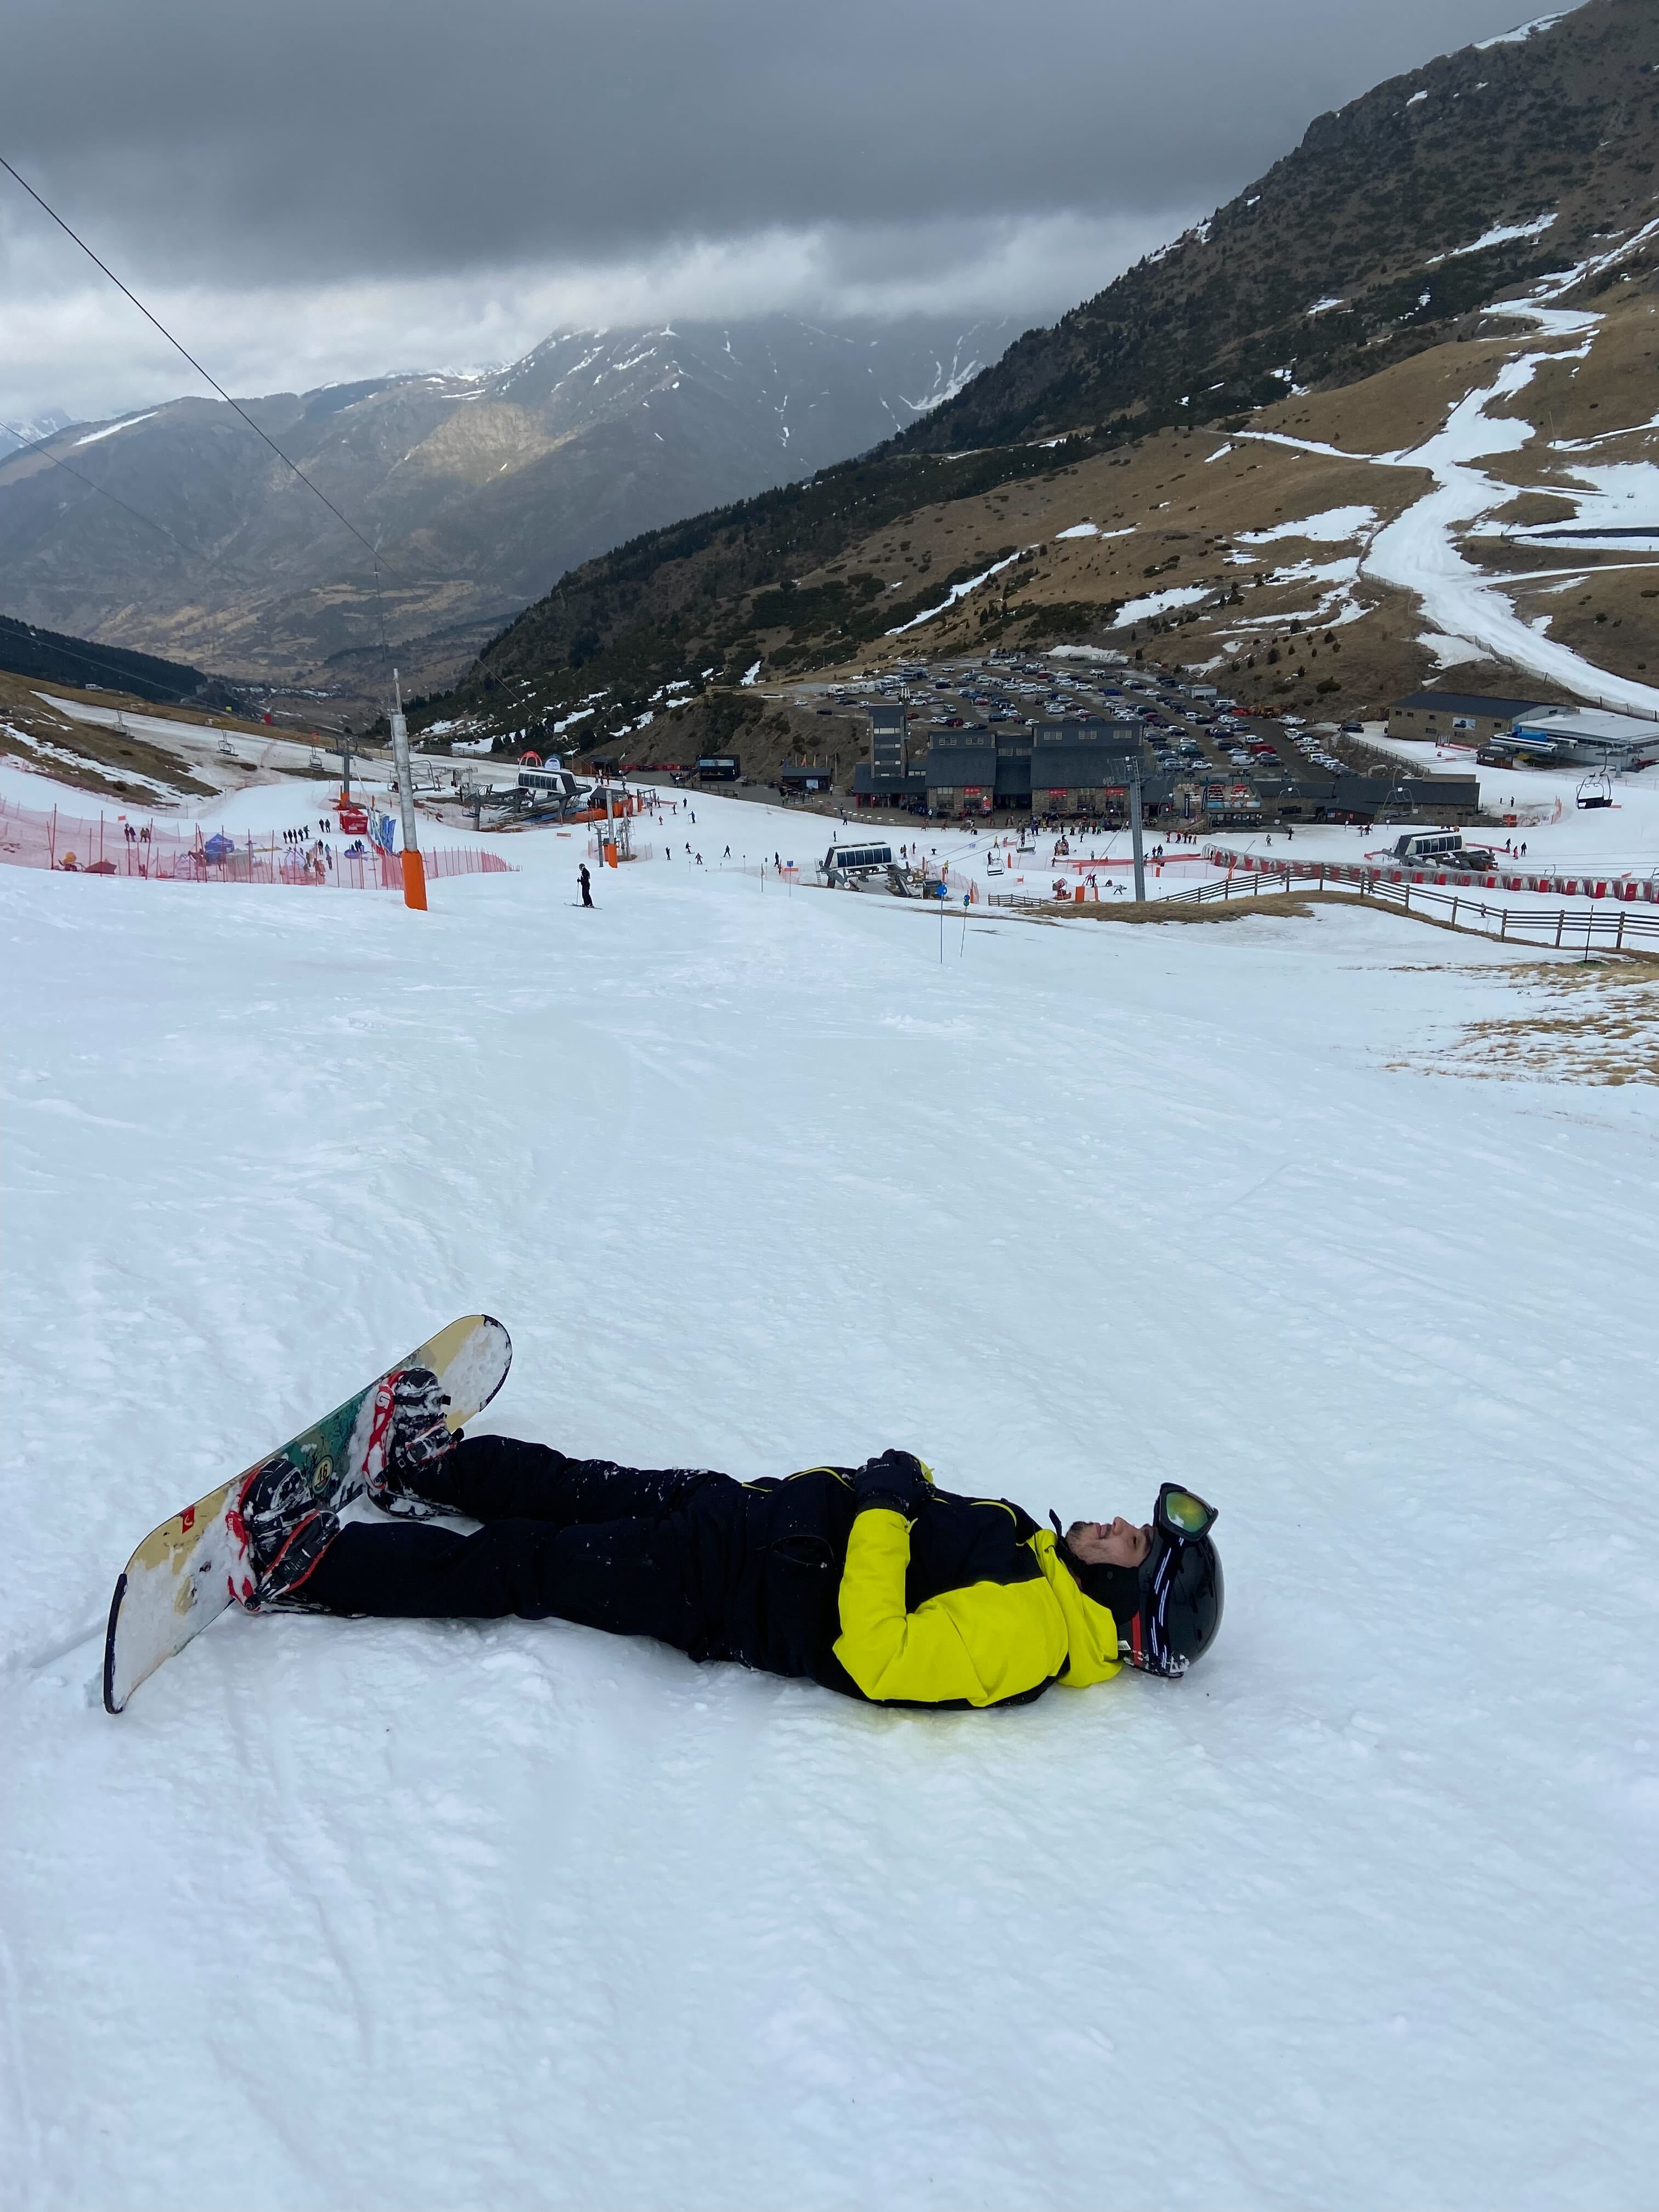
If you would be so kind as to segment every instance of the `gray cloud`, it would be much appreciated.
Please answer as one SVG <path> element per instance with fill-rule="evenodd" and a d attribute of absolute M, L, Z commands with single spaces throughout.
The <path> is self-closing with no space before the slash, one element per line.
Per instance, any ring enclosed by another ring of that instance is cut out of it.
<path fill-rule="evenodd" d="M 10 20 L 0 97 L 0 143 L 137 287 L 155 289 L 245 386 L 289 382 L 307 361 L 343 374 L 411 362 L 409 343 L 433 325 L 448 330 L 453 358 L 498 357 L 535 334 L 531 313 L 748 312 L 768 304 L 844 312 L 956 303 L 1046 318 L 1099 287 L 1137 253 L 1228 195 L 1295 142 L 1312 115 L 1445 48 L 1505 27 L 1514 0 L 1170 0 L 1154 9 L 1136 0 L 847 0 L 781 9 L 774 0 L 477 0 L 468 9 L 413 0 L 286 0 L 254 8 L 209 0 L 32 0 Z M 99 390 L 138 398 L 182 386 L 183 363 L 156 382 L 148 339 L 98 297 L 71 246 L 0 176 L 0 273 L 10 308 L 0 337 L 0 398 L 11 408 Z M 131 348 L 126 369 L 106 356 L 124 329 Z M 330 311 L 350 343 L 325 342 Z"/>

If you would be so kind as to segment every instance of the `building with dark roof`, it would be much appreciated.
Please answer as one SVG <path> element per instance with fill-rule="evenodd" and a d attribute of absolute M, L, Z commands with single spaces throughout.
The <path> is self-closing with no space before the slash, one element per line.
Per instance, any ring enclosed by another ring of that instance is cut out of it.
<path fill-rule="evenodd" d="M 1030 805 L 1034 817 L 1079 816 L 1097 818 L 1121 803 L 1127 795 L 1132 763 L 1139 759 L 1141 745 L 1140 724 L 1129 720 L 1091 720 L 1036 723 L 1031 731 Z"/>
<path fill-rule="evenodd" d="M 833 787 L 833 775 L 831 764 L 824 762 L 812 763 L 785 763 L 780 770 L 780 787 L 786 795 L 830 792 Z"/>
<path fill-rule="evenodd" d="M 1517 719 L 1536 713 L 1539 702 L 1534 700 L 1463 694 L 1449 690 L 1428 690 L 1403 697 L 1389 711 L 1388 726 L 1389 737 L 1456 740 L 1476 745 L 1496 735 L 1507 733 Z"/>
<path fill-rule="evenodd" d="M 1471 821 L 1480 811 L 1480 787 L 1477 776 L 1376 777 L 1348 773 L 1322 774 L 1316 769 L 1303 768 L 1278 793 L 1278 811 L 1279 819 L 1368 823 L 1381 818 L 1429 819 L 1446 823 Z"/>
<path fill-rule="evenodd" d="M 908 767 L 897 777 L 890 772 L 878 775 L 869 762 L 860 762 L 854 769 L 850 788 L 855 805 L 863 808 L 876 805 L 925 812 L 927 802 L 927 771 L 922 767 Z"/>
<path fill-rule="evenodd" d="M 934 732 L 929 743 L 925 771 L 929 811 L 941 815 L 988 814 L 997 803 L 998 745 L 996 738 L 986 726 L 974 726 Z"/>

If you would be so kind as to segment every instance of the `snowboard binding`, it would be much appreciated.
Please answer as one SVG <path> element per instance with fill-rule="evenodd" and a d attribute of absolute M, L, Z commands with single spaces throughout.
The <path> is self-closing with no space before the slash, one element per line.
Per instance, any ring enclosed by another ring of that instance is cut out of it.
<path fill-rule="evenodd" d="M 422 1495 L 422 1486 L 443 1464 L 460 1438 L 460 1431 L 450 1430 L 445 1415 L 453 1401 L 430 1369 L 412 1366 L 388 1376 L 377 1389 L 369 1445 L 365 1463 L 365 1490 L 370 1502 L 390 1515 L 416 1520 L 430 1520 L 447 1510 Z"/>
<path fill-rule="evenodd" d="M 265 1461 L 246 1478 L 240 1498 L 228 1513 L 227 1522 L 234 1549 L 228 1581 L 231 1600 L 246 1611 L 256 1611 L 292 1598 L 313 1570 L 340 1528 L 338 1516 L 329 1508 L 318 1506 L 309 1477 L 282 1453 Z"/>

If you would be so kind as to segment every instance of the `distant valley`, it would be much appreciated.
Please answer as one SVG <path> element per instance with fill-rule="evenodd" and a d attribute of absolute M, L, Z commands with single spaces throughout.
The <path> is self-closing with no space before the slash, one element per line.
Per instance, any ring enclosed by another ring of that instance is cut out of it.
<path fill-rule="evenodd" d="M 507 368 L 484 376 L 402 375 L 243 402 L 256 422 L 381 551 L 380 592 L 364 550 L 222 402 L 191 397 L 107 423 L 31 426 L 45 444 L 0 453 L 0 611 L 55 629 L 193 662 L 241 681 L 325 690 L 348 705 L 380 692 L 380 623 L 415 690 L 453 679 L 494 631 L 574 566 L 665 523 L 797 479 L 908 428 L 1005 351 L 1017 327 L 1004 319 L 966 324 L 933 318 L 823 325 L 781 315 L 749 322 L 561 331 Z"/>

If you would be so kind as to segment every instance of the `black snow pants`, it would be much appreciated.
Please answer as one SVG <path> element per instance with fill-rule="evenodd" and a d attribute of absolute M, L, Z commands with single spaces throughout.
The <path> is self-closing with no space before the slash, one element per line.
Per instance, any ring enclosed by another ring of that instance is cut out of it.
<path fill-rule="evenodd" d="M 857 1504 L 849 1470 L 826 1467 L 744 1483 L 708 1469 L 634 1469 L 601 1460 L 579 1460 L 540 1444 L 487 1436 L 461 1441 L 440 1468 L 422 1471 L 422 1493 L 434 1504 L 483 1524 L 469 1534 L 401 1520 L 353 1523 L 341 1531 L 295 1596 L 306 1607 L 345 1615 L 477 1619 L 554 1617 L 617 1634 L 652 1636 L 701 1660 L 726 1659 L 786 1676 L 806 1675 L 850 1697 L 861 1695 L 834 1653 L 840 1630 L 837 1595 Z"/>
<path fill-rule="evenodd" d="M 695 1493 L 712 1484 L 741 1490 L 731 1478 L 705 1470 L 641 1470 L 572 1458 L 543 1445 L 494 1436 L 461 1440 L 441 1468 L 422 1472 L 421 1493 L 435 1505 L 483 1523 L 469 1534 L 404 1520 L 347 1525 L 295 1595 L 307 1608 L 347 1615 L 471 1619 L 556 1617 L 615 1633 L 649 1636 L 701 1656 L 717 1638 L 685 1506 Z"/>

